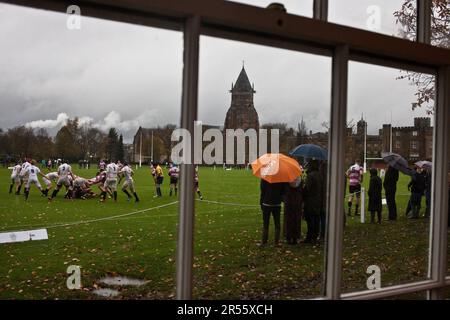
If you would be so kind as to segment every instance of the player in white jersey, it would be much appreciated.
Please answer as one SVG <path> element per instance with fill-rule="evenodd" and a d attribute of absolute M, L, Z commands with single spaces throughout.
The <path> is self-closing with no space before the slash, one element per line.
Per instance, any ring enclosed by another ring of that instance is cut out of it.
<path fill-rule="evenodd" d="M 171 197 L 174 190 L 175 196 L 177 196 L 178 185 L 179 173 L 179 169 L 176 165 L 172 164 L 170 164 L 169 167 L 170 168 L 168 173 L 170 178 L 170 190 L 169 194 Z"/>
<path fill-rule="evenodd" d="M 16 194 L 18 194 L 18 190 L 21 183 L 20 178 L 21 165 L 19 164 L 18 164 L 13 167 L 8 168 L 12 170 L 11 177 L 11 182 L 9 192 L 11 195 L 14 185 L 16 186 L 15 191 Z"/>
<path fill-rule="evenodd" d="M 17 191 L 17 194 L 20 194 L 20 191 L 23 185 L 26 184 L 26 183 L 28 179 L 28 172 L 27 170 L 30 165 L 31 165 L 27 158 L 23 159 L 26 160 L 22 163 L 21 170 L 19 175 L 20 179 L 20 184 Z"/>
<path fill-rule="evenodd" d="M 44 189 L 44 193 L 47 197 L 49 191 L 52 189 L 52 182 L 57 183 L 59 177 L 57 172 L 52 172 L 48 173 L 44 176 L 43 181 L 45 183 L 46 187 L 45 191 Z"/>
<path fill-rule="evenodd" d="M 106 166 L 106 179 L 104 185 L 104 189 L 110 189 L 113 193 L 114 202 L 115 201 L 117 201 L 117 190 L 118 178 L 119 170 L 117 165 L 113 162 L 112 162 Z M 101 202 L 104 202 L 106 198 L 106 190 L 101 193 Z"/>
<path fill-rule="evenodd" d="M 139 199 L 135 190 L 134 182 L 133 177 L 134 173 L 130 166 L 129 166 L 127 162 L 125 162 L 123 167 L 120 171 L 120 175 L 124 177 L 125 181 L 122 186 L 122 191 L 127 195 L 128 199 L 129 202 L 131 198 L 131 196 L 127 189 L 131 189 L 130 190 L 133 194 L 135 198 L 135 202 L 139 202 Z"/>
<path fill-rule="evenodd" d="M 44 176 L 36 165 L 36 161 L 32 160 L 30 165 L 26 169 L 28 177 L 25 187 L 24 193 L 26 201 L 28 198 L 30 189 L 30 185 L 33 184 L 39 189 L 44 196 L 45 196 L 45 194 L 43 190 L 39 181 L 38 176 L 39 174 L 41 177 L 45 177 Z"/>
<path fill-rule="evenodd" d="M 51 200 L 56 197 L 57 194 L 62 187 L 63 185 L 69 190 L 71 186 L 71 180 L 70 182 L 71 177 L 73 180 L 73 175 L 72 171 L 71 166 L 66 163 L 62 163 L 58 168 L 57 172 L 59 177 L 57 183 L 56 187 L 52 194 L 48 199 Z"/>

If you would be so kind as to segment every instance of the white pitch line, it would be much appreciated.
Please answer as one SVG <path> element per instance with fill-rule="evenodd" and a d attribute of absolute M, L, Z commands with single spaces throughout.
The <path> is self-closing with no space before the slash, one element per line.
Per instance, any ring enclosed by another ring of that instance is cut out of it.
<path fill-rule="evenodd" d="M 173 205 L 180 201 L 175 201 L 170 203 L 133 212 L 106 217 L 89 220 L 85 220 L 73 222 L 58 224 L 47 226 L 40 224 L 20 225 L 8 227 L 11 228 L 36 227 L 44 228 L 48 229 L 53 228 L 74 226 L 76 225 L 87 224 L 95 222 L 110 220 L 119 219 L 123 220 L 125 216 L 126 217 L 134 215 L 141 213 L 159 209 Z M 213 204 L 223 205 L 230 206 L 237 206 L 241 207 L 254 208 L 259 207 L 259 205 L 253 205 L 234 203 L 222 202 L 209 200 L 205 200 L 195 199 L 198 201 Z M 0 229 L 3 232 L 9 232 L 6 230 Z M 162 215 L 165 216 L 173 216 L 171 215 Z"/>
<path fill-rule="evenodd" d="M 95 222 L 110 220 L 117 219 L 123 217 L 129 216 L 145 212 L 159 209 L 173 205 L 179 202 L 175 201 L 170 203 L 158 206 L 145 209 L 128 213 L 112 216 L 94 219 L 82 221 L 73 222 L 61 224 L 57 224 L 43 227 L 42 228 L 46 229 L 62 227 L 74 226 L 76 225 L 87 224 Z M 18 228 L 24 227 L 22 226 L 15 226 Z M 7 232 L 9 231 L 4 231 Z"/>

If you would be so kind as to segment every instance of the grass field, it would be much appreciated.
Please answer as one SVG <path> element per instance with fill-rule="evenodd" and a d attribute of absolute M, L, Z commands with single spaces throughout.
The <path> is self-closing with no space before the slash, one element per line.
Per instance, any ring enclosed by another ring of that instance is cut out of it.
<path fill-rule="evenodd" d="M 168 180 L 164 182 L 163 198 L 153 198 L 154 187 L 148 168 L 136 170 L 135 180 L 141 203 L 127 202 L 124 194 L 119 193 L 119 202 L 99 203 L 97 199 L 87 200 L 63 200 L 61 193 L 51 204 L 33 188 L 27 203 L 23 197 L 7 194 L 10 172 L 0 168 L 0 232 L 48 227 L 49 239 L 10 244 L 0 244 L 0 299 L 102 299 L 91 292 L 95 289 L 108 287 L 98 282 L 101 277 L 118 275 L 147 280 L 147 284 L 137 287 L 112 287 L 120 291 L 119 299 L 162 298 L 174 298 L 175 256 L 177 232 L 177 205 L 175 197 L 168 197 Z M 249 171 L 200 168 L 200 185 L 205 201 L 196 203 L 194 284 L 194 297 L 204 299 L 284 299 L 313 297 L 321 294 L 324 274 L 324 245 L 303 245 L 259 248 L 262 220 L 259 208 L 259 182 Z M 369 265 L 380 265 L 382 286 L 425 279 L 427 274 L 429 221 L 425 219 L 407 220 L 404 216 L 408 196 L 406 175 L 398 183 L 398 202 L 399 220 L 395 222 L 384 221 L 381 225 L 362 224 L 354 218 L 349 219 L 345 232 L 343 270 L 343 292 L 366 289 L 366 270 Z M 82 273 L 82 290 L 68 290 L 66 286 L 68 265 L 80 265 Z M 111 219 L 64 226 L 60 225 L 115 216 L 134 212 L 135 214 Z M 95 170 L 75 170 L 76 174 L 89 178 L 95 175 Z M 302 229 L 305 235 L 307 225 L 303 222 Z M 168 205 L 158 209 L 150 209 L 162 205 Z M 388 216 L 385 207 L 382 216 Z"/>

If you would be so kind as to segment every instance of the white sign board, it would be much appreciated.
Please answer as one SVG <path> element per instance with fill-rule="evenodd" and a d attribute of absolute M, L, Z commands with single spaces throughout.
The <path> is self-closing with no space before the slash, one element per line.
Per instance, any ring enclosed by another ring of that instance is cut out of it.
<path fill-rule="evenodd" d="M 382 198 L 382 205 L 387 205 L 387 202 L 385 198 Z"/>
<path fill-rule="evenodd" d="M 45 229 L 38 229 L 36 230 L 9 232 L 0 233 L 0 243 L 9 243 L 20 242 L 36 240 L 47 240 L 48 238 L 47 230 Z"/>

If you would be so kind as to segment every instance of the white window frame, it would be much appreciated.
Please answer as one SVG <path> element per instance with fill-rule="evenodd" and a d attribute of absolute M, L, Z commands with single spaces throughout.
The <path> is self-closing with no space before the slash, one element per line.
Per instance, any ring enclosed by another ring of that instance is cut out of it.
<path fill-rule="evenodd" d="M 329 202 L 327 208 L 329 213 L 327 238 L 325 290 L 324 299 L 378 299 L 427 290 L 429 299 L 442 299 L 443 289 L 450 284 L 450 279 L 447 275 L 447 177 L 449 155 L 448 144 L 450 132 L 450 50 L 430 46 L 430 24 L 431 0 L 418 0 L 418 19 L 417 42 L 410 41 L 368 31 L 327 23 L 328 0 L 314 0 L 313 19 L 227 1 L 215 0 L 88 0 L 82 2 L 82 15 L 182 31 L 184 35 L 184 59 L 181 127 L 191 129 L 197 116 L 199 49 L 200 34 L 328 56 L 332 56 L 332 95 L 329 145 L 328 194 Z M 433 194 L 429 257 L 428 280 L 372 290 L 342 294 L 341 287 L 344 204 L 344 186 L 348 69 L 349 60 L 403 69 L 437 74 L 437 94 L 435 116 L 433 167 Z M 194 165 L 184 165 L 180 179 L 179 225 L 177 255 L 177 299 L 192 299 L 193 236 L 194 226 Z M 3 2 L 57 11 L 65 14 L 69 2 L 53 0 L 8 0 Z"/>

